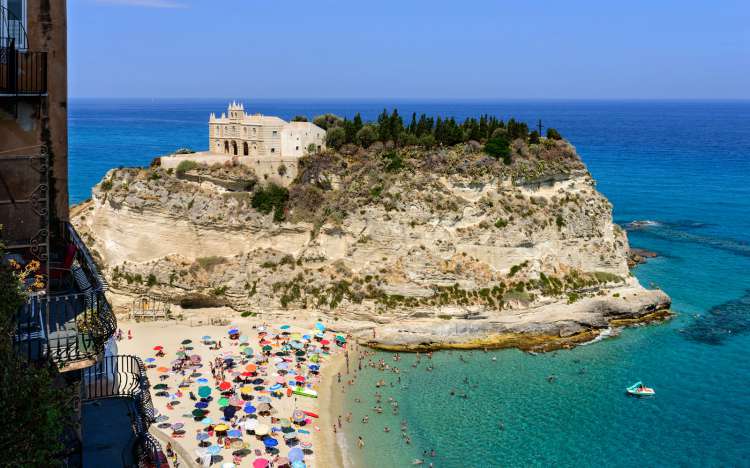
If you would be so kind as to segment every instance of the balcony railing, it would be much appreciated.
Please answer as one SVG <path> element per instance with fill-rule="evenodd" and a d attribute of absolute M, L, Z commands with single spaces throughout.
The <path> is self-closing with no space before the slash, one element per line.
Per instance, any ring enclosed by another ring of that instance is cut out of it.
<path fill-rule="evenodd" d="M 130 413 L 133 431 L 131 444 L 125 443 L 126 448 L 139 468 L 164 467 L 162 451 L 160 444 L 148 431 L 150 426 L 154 421 L 154 409 L 150 394 L 150 385 L 143 362 L 136 356 L 124 355 L 106 356 L 94 366 L 83 369 L 83 382 L 84 402 L 88 401 L 115 398 L 127 398 L 134 408 Z"/>
<path fill-rule="evenodd" d="M 16 351 L 31 361 L 51 359 L 64 371 L 87 365 L 103 355 L 106 343 L 116 330 L 116 320 L 105 295 L 105 285 L 88 250 L 72 226 L 67 225 L 68 248 L 76 253 L 68 266 L 50 268 L 50 275 L 55 272 L 59 283 L 50 292 L 32 293 L 17 314 L 14 342 Z"/>
<path fill-rule="evenodd" d="M 0 95 L 28 96 L 43 95 L 48 92 L 47 79 L 47 53 L 40 51 L 24 51 L 18 50 L 12 47 L 0 47 Z"/>

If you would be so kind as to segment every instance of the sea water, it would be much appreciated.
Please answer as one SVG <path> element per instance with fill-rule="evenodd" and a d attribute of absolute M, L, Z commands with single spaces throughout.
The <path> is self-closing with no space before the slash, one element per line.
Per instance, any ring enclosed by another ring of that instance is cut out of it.
<path fill-rule="evenodd" d="M 677 317 L 664 324 L 635 328 L 588 346 L 536 356 L 513 350 L 490 352 L 444 352 L 433 354 L 431 372 L 426 357 L 413 369 L 414 355 L 403 354 L 397 363 L 388 352 L 375 355 L 402 369 L 400 379 L 366 367 L 346 396 L 354 421 L 346 427 L 353 462 L 374 468 L 407 466 L 422 458 L 438 467 L 536 466 L 750 466 L 750 196 L 750 102 L 688 102 L 518 101 L 496 102 L 352 101 L 246 101 L 246 109 L 286 117 L 332 112 L 350 117 L 359 110 L 366 119 L 374 119 L 383 108 L 397 106 L 407 120 L 413 111 L 462 118 L 487 113 L 553 126 L 573 143 L 614 208 L 615 221 L 625 226 L 634 221 L 650 221 L 629 232 L 631 245 L 655 251 L 660 255 L 634 270 L 643 286 L 663 288 L 672 298 Z M 152 158 L 184 146 L 199 150 L 207 148 L 207 114 L 224 110 L 229 99 L 209 100 L 72 100 L 70 118 L 70 173 L 72 202 L 82 201 L 108 169 L 119 166 L 147 165 Z M 624 387 L 640 379 L 657 391 L 653 399 L 626 398 Z M 374 412 L 376 390 L 382 394 L 383 415 Z M 399 415 L 391 414 L 388 397 L 399 402 Z M 406 421 L 410 445 L 401 436 L 400 421 Z M 356 438 L 363 436 L 366 448 L 356 449 Z M 374 383 L 385 378 L 386 386 L 378 390 Z M 365 413 L 369 418 L 367 425 L 360 422 Z M 434 448 L 436 457 L 423 456 Z"/>

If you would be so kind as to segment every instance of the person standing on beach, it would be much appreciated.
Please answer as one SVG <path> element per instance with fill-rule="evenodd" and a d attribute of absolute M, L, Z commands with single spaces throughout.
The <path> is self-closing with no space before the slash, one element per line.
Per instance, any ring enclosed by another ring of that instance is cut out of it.
<path fill-rule="evenodd" d="M 358 448 L 360 449 L 364 448 L 365 444 L 364 440 L 363 439 L 361 435 L 360 437 L 359 435 L 357 445 L 358 443 Z"/>

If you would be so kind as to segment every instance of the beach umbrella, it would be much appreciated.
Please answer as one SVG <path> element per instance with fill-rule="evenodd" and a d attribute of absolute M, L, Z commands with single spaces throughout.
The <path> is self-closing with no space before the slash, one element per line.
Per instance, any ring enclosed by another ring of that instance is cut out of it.
<path fill-rule="evenodd" d="M 327 345 L 331 343 L 329 342 L 331 341 L 323 339 L 325 340 L 321 340 L 321 344 L 323 345 Z"/>
<path fill-rule="evenodd" d="M 266 345 L 262 347 L 263 351 L 271 351 L 273 349 L 272 346 L 268 345 Z"/>
<path fill-rule="evenodd" d="M 223 397 L 218 400 L 218 404 L 220 407 L 224 407 L 228 405 L 228 398 L 224 397 Z"/>
<path fill-rule="evenodd" d="M 202 359 L 200 355 L 195 354 L 190 356 L 190 360 L 194 363 L 200 363 Z"/>
<path fill-rule="evenodd" d="M 152 357 L 150 357 L 145 359 L 145 362 L 150 363 L 152 363 L 156 361 L 156 358 Z"/>
<path fill-rule="evenodd" d="M 169 396 L 169 392 L 165 391 L 159 391 L 155 393 L 155 396 L 162 397 L 167 397 Z"/>
<path fill-rule="evenodd" d="M 228 382 L 224 381 L 219 384 L 219 389 L 223 391 L 224 391 L 228 390 L 232 388 L 232 385 Z"/>
<path fill-rule="evenodd" d="M 262 458 L 258 458 L 252 462 L 254 463 L 252 464 L 253 468 L 267 468 L 270 464 L 269 460 Z"/>
<path fill-rule="evenodd" d="M 249 372 L 253 373 L 257 371 L 257 365 L 255 364 L 250 363 L 245 366 L 245 370 Z"/>
<path fill-rule="evenodd" d="M 283 325 L 279 327 L 282 330 L 286 330 L 290 329 L 290 326 L 288 325 Z"/>
<path fill-rule="evenodd" d="M 205 410 L 196 408 L 191 413 L 194 418 L 202 418 L 206 413 L 206 411 Z"/>
<path fill-rule="evenodd" d="M 214 427 L 215 431 L 221 432 L 226 431 L 230 428 L 225 424 L 221 423 L 222 424 L 218 424 Z"/>
<path fill-rule="evenodd" d="M 182 345 L 187 345 L 192 343 L 192 340 L 188 339 L 186 339 L 181 342 Z"/>
<path fill-rule="evenodd" d="M 304 376 L 299 375 L 297 376 L 296 376 L 294 380 L 298 382 L 304 382 L 306 380 Z"/>
<path fill-rule="evenodd" d="M 249 339 L 246 335 L 241 335 L 240 338 L 239 338 L 242 343 L 246 343 L 250 340 Z"/>
<path fill-rule="evenodd" d="M 303 421 L 305 418 L 304 414 L 301 410 L 295 409 L 292 414 L 292 418 L 295 422 L 299 422 Z"/>
<path fill-rule="evenodd" d="M 280 420 L 280 425 L 283 427 L 289 427 L 291 426 L 291 422 L 289 419 L 285 418 L 284 418 Z"/>
<path fill-rule="evenodd" d="M 161 373 L 164 373 L 169 372 L 169 369 L 166 367 L 161 366 L 163 367 L 158 367 L 156 370 Z"/>
<path fill-rule="evenodd" d="M 184 351 L 179 351 L 175 353 L 177 354 L 176 355 L 181 358 L 187 355 L 186 354 Z"/>
<path fill-rule="evenodd" d="M 197 432 L 196 438 L 198 441 L 202 441 L 206 440 L 210 438 L 209 434 L 205 432 L 199 432 L 198 434 Z"/>
<path fill-rule="evenodd" d="M 154 346 L 153 349 L 155 351 L 160 351 L 164 349 L 163 346 L 159 345 L 160 346 Z"/>
<path fill-rule="evenodd" d="M 210 396 L 211 392 L 211 388 L 207 386 L 202 386 L 198 388 L 198 395 L 203 398 L 206 398 Z"/>
<path fill-rule="evenodd" d="M 324 332 L 326 328 L 325 325 L 320 322 L 318 322 L 315 324 L 315 328 L 321 332 Z"/>
<path fill-rule="evenodd" d="M 336 335 L 335 338 L 338 341 L 346 343 L 346 338 L 342 335 Z"/>
<path fill-rule="evenodd" d="M 213 421 L 211 418 L 207 417 L 206 417 L 199 421 L 203 424 L 209 425 L 213 423 Z"/>
<path fill-rule="evenodd" d="M 303 449 L 308 449 L 312 448 L 312 443 L 308 442 L 301 442 L 300 445 Z"/>
<path fill-rule="evenodd" d="M 231 429 L 233 430 L 229 430 L 227 434 L 229 437 L 236 438 L 240 438 L 242 435 L 241 431 L 236 429 Z"/>
<path fill-rule="evenodd" d="M 237 410 L 234 406 L 227 406 L 223 408 L 224 419 L 226 420 L 230 420 L 235 414 Z"/>
<path fill-rule="evenodd" d="M 233 456 L 244 457 L 252 453 L 250 449 L 244 448 L 231 452 Z"/>
<path fill-rule="evenodd" d="M 292 462 L 292 468 L 306 468 L 306 466 L 304 462 L 300 461 L 294 461 L 296 462 Z"/>
<path fill-rule="evenodd" d="M 212 445 L 206 449 L 207 452 L 212 455 L 218 455 L 221 451 L 221 447 L 217 445 Z"/>
<path fill-rule="evenodd" d="M 204 335 L 202 338 L 203 341 L 207 341 L 211 339 L 211 337 L 207 335 Z"/>
<path fill-rule="evenodd" d="M 287 456 L 291 462 L 299 461 L 303 461 L 304 457 L 304 454 L 301 449 L 297 447 L 293 447 L 289 452 Z"/>
<path fill-rule="evenodd" d="M 256 435 L 262 436 L 268 434 L 269 430 L 270 430 L 268 426 L 264 424 L 259 424 L 255 427 L 254 431 Z"/>
<path fill-rule="evenodd" d="M 202 402 L 198 402 L 194 405 L 196 408 L 203 409 L 204 409 L 208 407 L 208 402 L 206 402 L 200 401 Z"/>
<path fill-rule="evenodd" d="M 160 383 L 155 385 L 154 384 L 153 388 L 159 390 L 167 389 L 169 388 L 167 384 L 163 383 Z"/>
<path fill-rule="evenodd" d="M 278 445 L 278 441 L 276 439 L 267 436 L 262 439 L 263 444 L 267 447 L 275 447 Z"/>
<path fill-rule="evenodd" d="M 251 347 L 246 347 L 241 351 L 247 356 L 251 356 L 253 355 L 253 351 Z"/>
<path fill-rule="evenodd" d="M 178 430 L 184 427 L 184 423 L 179 422 L 171 424 L 171 428 L 174 430 Z"/>
<path fill-rule="evenodd" d="M 201 384 L 205 384 L 209 382 L 207 378 L 203 378 L 201 377 L 196 380 L 197 383 Z"/>
<path fill-rule="evenodd" d="M 252 405 L 251 404 L 247 404 L 243 407 L 243 411 L 247 414 L 252 414 L 256 412 L 256 408 Z"/>
<path fill-rule="evenodd" d="M 313 418 L 317 418 L 320 417 L 316 413 L 308 411 L 303 411 L 304 414 L 308 416 Z"/>

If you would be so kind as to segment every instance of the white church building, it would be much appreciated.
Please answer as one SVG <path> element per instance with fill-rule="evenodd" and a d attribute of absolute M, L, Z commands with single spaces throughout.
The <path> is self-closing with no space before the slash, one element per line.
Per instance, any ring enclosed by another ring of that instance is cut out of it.
<path fill-rule="evenodd" d="M 310 122 L 288 122 L 278 117 L 246 113 L 242 103 L 232 102 L 226 112 L 217 117 L 215 113 L 211 113 L 209 119 L 209 150 L 205 152 L 175 155 L 161 158 L 162 168 L 176 168 L 183 160 L 191 160 L 200 163 L 212 164 L 233 161 L 252 167 L 260 179 L 271 180 L 287 186 L 296 177 L 298 159 L 311 151 L 320 151 L 325 149 L 326 131 Z"/>

